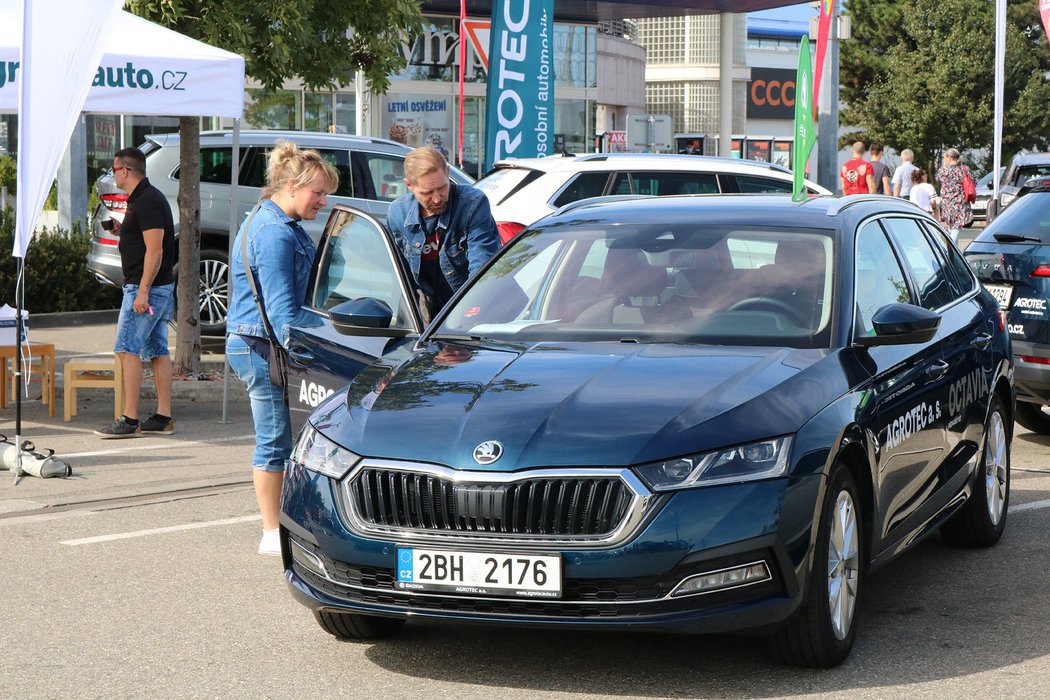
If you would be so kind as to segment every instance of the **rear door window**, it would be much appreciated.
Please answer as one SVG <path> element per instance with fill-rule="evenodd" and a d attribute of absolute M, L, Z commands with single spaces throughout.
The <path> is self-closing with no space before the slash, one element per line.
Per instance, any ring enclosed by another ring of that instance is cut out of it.
<path fill-rule="evenodd" d="M 1050 245 L 1050 192 L 1032 192 L 1018 199 L 993 222 L 994 231 L 1001 233 L 1012 233 L 1038 239 L 1042 245 Z"/>
<path fill-rule="evenodd" d="M 200 183 L 231 184 L 232 168 L 232 147 L 207 147 L 200 150 Z M 175 179 L 179 179 L 179 168 L 174 174 Z"/>
<path fill-rule="evenodd" d="M 354 186 L 351 168 L 349 151 L 342 149 L 317 149 L 318 153 L 326 160 L 335 167 L 339 174 L 339 186 L 333 194 L 348 197 L 353 196 Z"/>
<path fill-rule="evenodd" d="M 361 166 L 360 171 L 364 179 L 355 190 L 354 196 L 359 198 L 376 200 L 384 202 L 391 202 L 408 192 L 404 172 L 404 156 L 400 155 L 366 152 L 358 152 L 356 156 Z"/>
<path fill-rule="evenodd" d="M 711 194 L 719 192 L 716 174 L 710 173 L 684 172 L 632 172 L 617 174 L 612 190 L 613 194 L 631 194 L 657 196 L 684 194 Z"/>

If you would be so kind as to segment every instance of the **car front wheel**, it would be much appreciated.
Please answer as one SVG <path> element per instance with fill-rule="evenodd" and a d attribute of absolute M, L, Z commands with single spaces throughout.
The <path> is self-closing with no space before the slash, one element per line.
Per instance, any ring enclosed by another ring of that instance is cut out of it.
<path fill-rule="evenodd" d="M 1021 401 L 1017 401 L 1015 407 L 1016 414 L 1015 418 L 1017 422 L 1027 429 L 1034 432 L 1045 435 L 1050 434 L 1050 414 L 1043 410 L 1042 405 Z"/>
<path fill-rule="evenodd" d="M 848 469 L 840 465 L 834 472 L 827 489 L 818 530 L 814 559 L 807 598 L 797 616 L 772 638 L 773 650 L 783 661 L 797 666 L 830 668 L 839 665 L 850 653 L 856 633 L 856 607 L 862 579 L 863 559 L 863 520 L 854 480 Z"/>
<path fill-rule="evenodd" d="M 404 626 L 406 620 L 401 618 L 391 618 L 353 613 L 334 612 L 321 610 L 314 613 L 315 618 L 322 629 L 339 639 L 359 641 L 378 640 L 394 635 Z"/>

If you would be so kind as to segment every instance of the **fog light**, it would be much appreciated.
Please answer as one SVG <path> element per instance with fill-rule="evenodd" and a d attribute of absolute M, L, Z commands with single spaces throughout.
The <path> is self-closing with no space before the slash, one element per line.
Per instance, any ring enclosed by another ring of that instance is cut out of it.
<path fill-rule="evenodd" d="M 289 538 L 290 552 L 293 560 L 306 569 L 317 575 L 327 579 L 328 577 L 324 564 L 318 557 L 293 539 Z"/>
<path fill-rule="evenodd" d="M 760 561 L 692 576 L 682 581 L 671 594 L 672 597 L 677 596 L 706 593 L 760 583 L 772 579 L 765 561 Z"/>

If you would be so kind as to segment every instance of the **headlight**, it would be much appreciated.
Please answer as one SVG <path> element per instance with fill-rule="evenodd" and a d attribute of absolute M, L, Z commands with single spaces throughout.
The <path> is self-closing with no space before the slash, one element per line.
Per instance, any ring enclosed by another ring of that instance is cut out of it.
<path fill-rule="evenodd" d="M 339 446 L 324 436 L 308 424 L 303 430 L 293 449 L 291 459 L 300 464 L 307 469 L 330 477 L 337 480 L 342 478 L 361 458 L 354 453 Z"/>
<path fill-rule="evenodd" d="M 653 489 L 659 491 L 763 479 L 780 476 L 786 472 L 791 443 L 791 435 L 691 456 L 674 459 L 635 468 L 636 473 Z"/>

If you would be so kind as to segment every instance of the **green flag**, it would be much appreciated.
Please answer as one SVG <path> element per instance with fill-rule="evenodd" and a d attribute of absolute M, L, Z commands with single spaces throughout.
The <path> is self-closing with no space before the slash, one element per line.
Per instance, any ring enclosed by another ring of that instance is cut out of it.
<path fill-rule="evenodd" d="M 794 144 L 795 152 L 793 160 L 793 198 L 805 197 L 804 184 L 805 170 L 811 151 L 816 139 L 816 126 L 813 118 L 812 89 L 812 72 L 811 57 L 808 36 L 803 36 L 800 43 L 799 60 L 796 81 L 796 94 L 794 120 Z"/>

